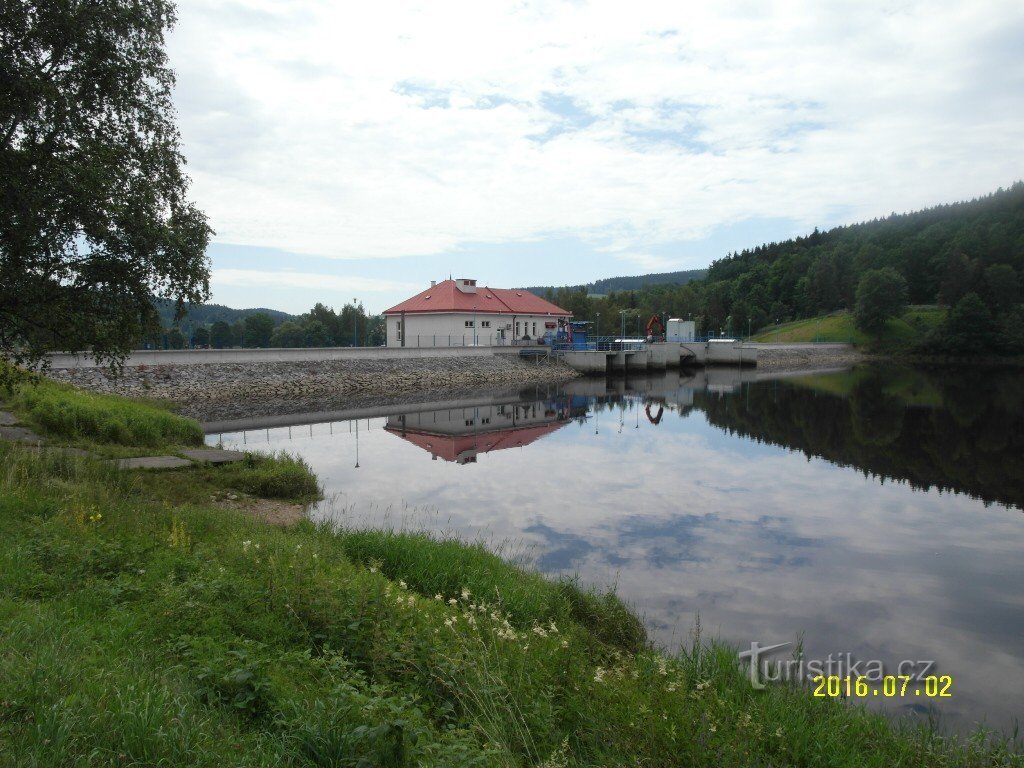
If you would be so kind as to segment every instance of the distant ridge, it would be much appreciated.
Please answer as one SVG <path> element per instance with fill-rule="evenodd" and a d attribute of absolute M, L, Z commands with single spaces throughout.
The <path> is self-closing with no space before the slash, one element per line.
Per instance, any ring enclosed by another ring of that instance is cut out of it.
<path fill-rule="evenodd" d="M 659 273 L 653 273 L 636 276 L 623 276 L 600 279 L 592 283 L 569 286 L 534 286 L 522 288 L 543 297 L 546 292 L 556 290 L 563 287 L 575 290 L 585 289 L 589 295 L 604 295 L 612 292 L 638 290 L 646 286 L 663 285 L 683 285 L 693 281 L 703 279 L 707 273 L 707 268 L 682 271 Z"/>
<path fill-rule="evenodd" d="M 186 312 L 185 316 L 179 325 L 185 333 L 194 327 L 208 326 L 217 321 L 223 321 L 232 324 L 254 314 L 261 313 L 267 314 L 273 319 L 275 324 L 279 324 L 287 320 L 294 320 L 297 316 L 282 311 L 265 308 L 253 308 L 237 309 L 217 304 L 186 304 Z M 173 302 L 164 300 L 155 300 L 154 304 L 160 317 L 161 323 L 164 327 L 170 327 L 174 325 L 174 317 L 175 307 Z"/>

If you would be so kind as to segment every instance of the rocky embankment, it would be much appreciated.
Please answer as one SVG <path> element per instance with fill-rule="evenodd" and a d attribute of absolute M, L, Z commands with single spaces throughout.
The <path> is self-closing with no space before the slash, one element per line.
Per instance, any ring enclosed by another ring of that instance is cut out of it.
<path fill-rule="evenodd" d="M 852 366 L 865 361 L 867 357 L 850 344 L 758 344 L 758 360 L 757 367 L 759 371 L 776 372 L 812 370 L 827 367 Z"/>
<path fill-rule="evenodd" d="M 492 357 L 448 357 L 390 360 L 338 360 L 299 362 L 231 363 L 126 367 L 118 378 L 101 368 L 51 369 L 47 376 L 88 390 L 106 392 L 132 397 L 145 397 L 167 399 L 184 405 L 247 400 L 274 400 L 317 397 L 337 399 L 358 399 L 365 396 L 391 396 L 411 392 L 552 383 L 580 375 L 564 364 L 527 362 L 512 356 L 497 355 Z"/>

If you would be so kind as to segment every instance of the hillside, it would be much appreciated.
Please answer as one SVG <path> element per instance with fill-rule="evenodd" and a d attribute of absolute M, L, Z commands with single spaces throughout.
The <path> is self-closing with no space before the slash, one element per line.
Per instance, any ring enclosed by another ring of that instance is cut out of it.
<path fill-rule="evenodd" d="M 763 244 L 713 261 L 702 280 L 691 274 L 695 278 L 684 284 L 656 283 L 651 275 L 632 278 L 635 286 L 597 297 L 599 283 L 551 290 L 551 299 L 581 319 L 591 320 L 602 334 L 637 327 L 652 315 L 695 319 L 700 334 L 749 335 L 771 327 L 841 312 L 847 313 L 841 333 L 873 346 L 944 355 L 1024 355 L 1024 309 L 1021 276 L 1024 272 L 1024 183 L 1020 182 L 982 198 L 840 227 L 781 242 Z M 870 330 L 867 324 L 852 333 L 860 293 L 866 298 L 860 308 L 883 305 Z M 887 325 L 904 323 L 901 317 L 912 306 L 939 307 L 900 332 L 889 333 Z"/>
<path fill-rule="evenodd" d="M 603 295 L 618 291 L 633 291 L 641 289 L 646 286 L 665 285 L 683 285 L 693 281 L 703 279 L 706 274 L 706 269 L 691 270 L 662 273 L 656 273 L 634 276 L 622 276 L 601 279 L 584 285 L 566 286 L 567 289 L 576 291 L 585 290 L 590 295 Z M 523 289 L 541 296 L 545 295 L 549 292 L 554 293 L 562 287 L 552 286 L 532 286 Z"/>
<path fill-rule="evenodd" d="M 278 310 L 263 308 L 236 309 L 217 304 L 187 304 L 185 317 L 181 324 L 197 327 L 210 325 L 215 322 L 222 321 L 232 324 L 254 314 L 263 313 L 268 315 L 278 324 L 287 320 L 295 319 L 295 316 Z M 154 302 L 160 317 L 161 323 L 165 328 L 174 325 L 174 303 L 167 301 Z"/>

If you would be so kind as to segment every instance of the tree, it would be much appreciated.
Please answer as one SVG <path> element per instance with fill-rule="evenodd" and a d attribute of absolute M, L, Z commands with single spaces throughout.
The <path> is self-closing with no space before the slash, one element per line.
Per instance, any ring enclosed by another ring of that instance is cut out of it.
<path fill-rule="evenodd" d="M 996 264 L 986 268 L 984 272 L 984 279 L 986 287 L 986 293 L 994 308 L 1000 314 L 1006 312 L 1019 300 L 1019 279 L 1016 271 L 1010 264 Z"/>
<path fill-rule="evenodd" d="M 206 327 L 200 326 L 194 330 L 192 337 L 192 346 L 198 348 L 205 348 L 210 346 L 210 332 Z"/>
<path fill-rule="evenodd" d="M 950 312 L 945 325 L 945 342 L 949 351 L 960 354 L 975 354 L 989 350 L 995 340 L 995 330 L 991 313 L 982 300 L 976 293 L 971 292 L 962 298 Z"/>
<path fill-rule="evenodd" d="M 231 327 L 226 321 L 218 320 L 213 323 L 211 330 L 211 346 L 217 349 L 223 349 L 233 346 L 233 336 Z"/>
<path fill-rule="evenodd" d="M 270 339 L 274 329 L 274 323 L 272 318 L 265 313 L 259 312 L 245 318 L 245 346 L 250 348 L 259 347 L 266 347 L 270 346 Z"/>
<path fill-rule="evenodd" d="M 205 216 L 185 199 L 189 183 L 184 171 L 171 94 L 174 78 L 164 50 L 164 38 L 175 22 L 174 5 L 166 0 L 94 0 L 90 2 L 5 2 L 0 11 L 0 200 L 0 357 L 30 366 L 43 364 L 46 351 L 89 349 L 97 360 L 117 364 L 131 349 L 156 315 L 152 297 L 175 299 L 180 314 L 184 302 L 202 302 L 208 295 L 209 268 L 205 252 L 211 232 Z"/>
<path fill-rule="evenodd" d="M 270 345 L 274 347 L 293 348 L 305 346 L 305 330 L 301 324 L 297 322 L 289 320 L 276 327 L 271 336 Z"/>
<path fill-rule="evenodd" d="M 167 334 L 168 345 L 170 349 L 174 349 L 179 350 L 184 348 L 186 341 L 185 336 L 179 328 L 172 328 Z"/>
<path fill-rule="evenodd" d="M 873 334 L 881 332 L 889 318 L 901 314 L 907 304 L 907 285 L 903 277 L 890 266 L 880 269 L 867 271 L 862 276 L 857 287 L 854 315 L 855 322 L 858 328 Z"/>

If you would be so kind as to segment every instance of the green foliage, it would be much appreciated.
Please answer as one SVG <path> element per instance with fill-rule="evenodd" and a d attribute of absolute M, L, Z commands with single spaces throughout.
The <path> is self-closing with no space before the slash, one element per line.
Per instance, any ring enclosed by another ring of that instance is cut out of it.
<path fill-rule="evenodd" d="M 53 382 L 45 380 L 20 386 L 11 399 L 12 407 L 45 433 L 55 437 L 129 446 L 202 445 L 204 434 L 198 422 L 174 414 L 156 405 L 135 402 L 119 397 L 86 392 Z"/>
<path fill-rule="evenodd" d="M 169 349 L 183 349 L 186 345 L 186 340 L 184 335 L 179 328 L 172 328 L 167 335 Z"/>
<path fill-rule="evenodd" d="M 991 351 L 996 341 L 996 329 L 991 313 L 977 293 L 972 292 L 965 295 L 950 312 L 942 336 L 942 342 L 951 353 L 958 354 L 977 354 Z"/>
<path fill-rule="evenodd" d="M 321 497 L 321 490 L 316 477 L 303 459 L 283 451 L 272 456 L 248 453 L 243 461 L 227 465 L 218 470 L 220 482 L 228 486 L 262 498 L 308 501 Z"/>
<path fill-rule="evenodd" d="M 860 278 L 857 289 L 854 316 L 857 327 L 870 333 L 877 334 L 882 330 L 888 320 L 901 314 L 905 309 L 907 301 L 907 287 L 905 279 L 890 266 L 880 269 L 867 271 Z"/>
<path fill-rule="evenodd" d="M 0 355 L 28 365 L 39 365 L 49 350 L 88 350 L 99 360 L 118 361 L 157 323 L 152 297 L 181 301 L 202 301 L 208 293 L 209 272 L 205 251 L 211 232 L 204 215 L 187 201 L 188 179 L 184 172 L 172 100 L 173 72 L 168 68 L 163 39 L 175 22 L 174 5 L 163 0 L 141 3 L 124 0 L 100 0 L 90 3 L 6 3 L 0 15 L 0 154 L 4 191 L 0 201 Z"/>
<path fill-rule="evenodd" d="M 219 320 L 214 322 L 210 330 L 210 343 L 213 348 L 218 349 L 230 348 L 233 344 L 233 334 L 230 326 L 225 320 Z"/>
<path fill-rule="evenodd" d="M 270 346 L 270 341 L 274 326 L 274 321 L 270 316 L 264 313 L 256 313 L 245 318 L 245 346 L 252 348 L 265 348 Z"/>

